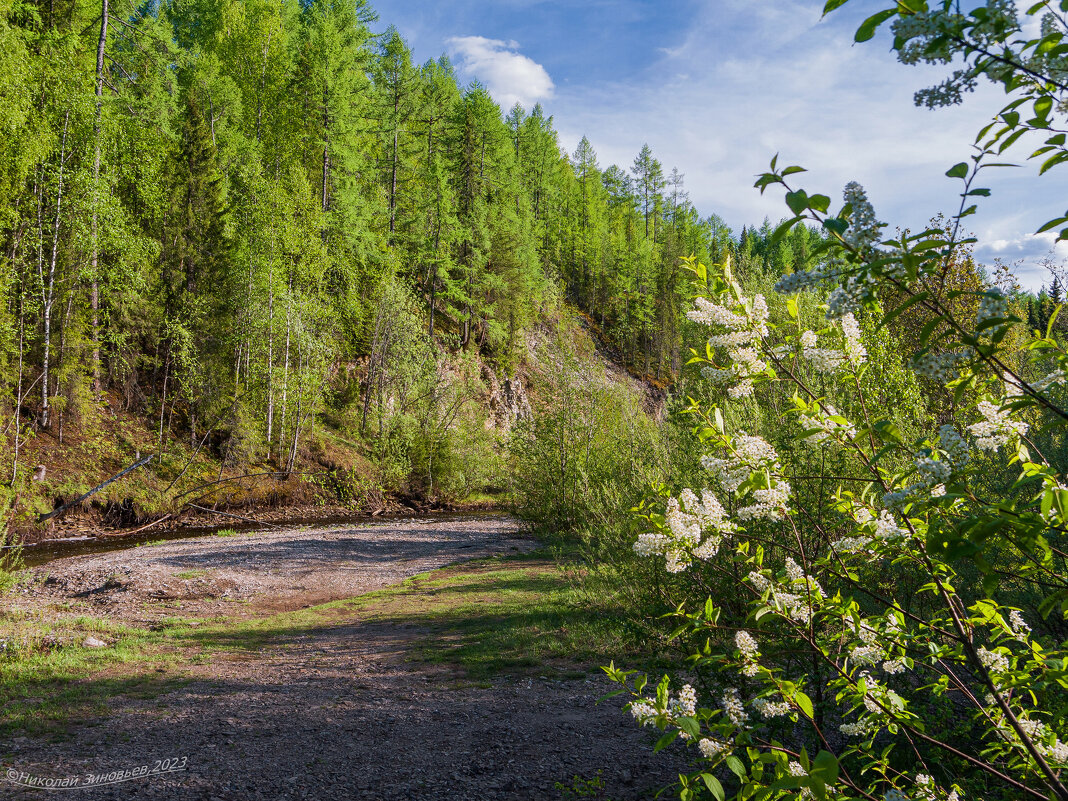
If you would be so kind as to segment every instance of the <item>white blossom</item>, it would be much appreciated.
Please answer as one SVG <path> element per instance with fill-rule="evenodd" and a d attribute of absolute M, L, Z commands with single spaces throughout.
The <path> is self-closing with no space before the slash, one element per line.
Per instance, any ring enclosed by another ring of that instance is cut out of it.
<path fill-rule="evenodd" d="M 715 759 L 720 754 L 729 749 L 729 747 L 727 743 L 711 738 L 702 738 L 697 744 L 700 752 L 703 757 L 709 760 Z"/>
<path fill-rule="evenodd" d="M 940 384 L 945 384 L 957 377 L 959 373 L 957 365 L 971 355 L 969 351 L 949 351 L 941 353 L 927 353 L 913 358 L 911 365 L 914 372 L 918 375 L 929 379 Z"/>
<path fill-rule="evenodd" d="M 745 327 L 747 322 L 745 318 L 719 305 L 714 304 L 707 299 L 699 296 L 695 301 L 696 310 L 687 311 L 687 318 L 696 323 L 708 325 L 717 325 L 727 328 L 737 330 Z"/>
<path fill-rule="evenodd" d="M 1055 384 L 1063 383 L 1066 375 L 1064 371 L 1057 370 L 1035 381 L 1030 383 L 1031 389 L 1037 392 L 1041 392 L 1047 389 L 1051 386 Z"/>
<path fill-rule="evenodd" d="M 843 236 L 844 241 L 858 250 L 863 250 L 871 247 L 878 242 L 880 224 L 862 186 L 856 182 L 851 182 L 846 185 L 843 194 L 844 200 L 853 208 L 849 228 Z"/>
<path fill-rule="evenodd" d="M 728 688 L 721 694 L 721 704 L 730 722 L 736 726 L 742 726 L 748 719 L 748 715 L 745 711 L 739 692 L 736 688 Z"/>
<path fill-rule="evenodd" d="M 1031 628 L 1024 619 L 1020 611 L 1014 610 L 1010 612 L 1009 620 L 1009 624 L 1012 630 L 1014 637 L 1022 641 L 1026 641 L 1031 632 Z"/>
<path fill-rule="evenodd" d="M 736 633 L 735 638 L 736 645 L 746 660 L 755 660 L 759 654 L 758 642 L 746 631 L 741 630 Z"/>
<path fill-rule="evenodd" d="M 683 686 L 675 697 L 670 703 L 670 711 L 673 716 L 691 717 L 696 714 L 696 708 L 697 699 L 695 690 L 691 685 L 687 684 Z"/>
<path fill-rule="evenodd" d="M 644 726 L 653 724 L 659 712 L 655 706 L 646 699 L 640 699 L 631 702 L 630 707 L 631 714 L 638 722 Z"/>
<path fill-rule="evenodd" d="M 790 704 L 786 700 L 773 701 L 763 698 L 755 698 L 752 702 L 753 707 L 763 718 L 768 719 L 789 715 L 792 709 Z"/>
<path fill-rule="evenodd" d="M 977 651 L 978 657 L 983 666 L 995 673 L 1006 671 L 1009 667 L 1009 660 L 1007 656 L 997 651 L 991 651 L 981 646 Z"/>
<path fill-rule="evenodd" d="M 858 323 L 852 313 L 845 313 L 839 320 L 845 339 L 845 352 L 847 359 L 852 366 L 857 367 L 865 361 L 867 356 L 867 351 L 861 340 L 861 331 Z"/>
<path fill-rule="evenodd" d="M 976 323 L 977 327 L 989 321 L 1000 320 L 1008 317 L 1008 300 L 1000 288 L 994 287 L 983 293 L 976 316 Z M 983 333 L 989 334 L 991 329 L 987 328 Z"/>
<path fill-rule="evenodd" d="M 976 437 L 976 444 L 980 449 L 988 451 L 995 451 L 1008 442 L 1012 435 L 1024 436 L 1029 428 L 1028 424 L 1020 421 L 1013 421 L 1007 412 L 1003 411 L 989 401 L 980 401 L 977 408 L 985 420 L 968 426 L 968 430 Z"/>

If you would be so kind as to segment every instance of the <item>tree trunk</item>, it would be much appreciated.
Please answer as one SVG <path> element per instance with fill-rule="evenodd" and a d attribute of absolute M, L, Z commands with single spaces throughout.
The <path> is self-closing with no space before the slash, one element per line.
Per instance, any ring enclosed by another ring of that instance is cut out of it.
<path fill-rule="evenodd" d="M 25 338 L 24 297 L 20 280 L 18 304 L 19 308 L 19 353 L 16 398 L 14 413 L 14 442 L 13 461 L 11 479 L 11 486 L 15 486 L 17 479 L 20 443 L 21 415 L 23 376 L 24 342 Z"/>
<path fill-rule="evenodd" d="M 274 303 L 273 280 L 273 257 L 269 261 L 268 302 L 268 349 L 266 370 L 268 405 L 267 403 L 266 438 L 269 447 L 272 441 L 274 409 L 273 360 L 273 319 Z"/>
<path fill-rule="evenodd" d="M 108 0 L 101 0 L 101 24 L 97 50 L 96 73 L 96 97 L 94 133 L 93 191 L 91 225 L 92 250 L 91 261 L 91 286 L 90 295 L 92 351 L 91 359 L 92 385 L 95 400 L 99 404 L 101 393 L 100 360 L 99 301 L 99 279 L 98 275 L 99 255 L 98 206 L 99 179 L 101 156 L 102 107 L 104 59 L 107 35 L 108 13 Z"/>
<path fill-rule="evenodd" d="M 323 216 L 323 225 L 321 231 L 321 237 L 324 244 L 327 242 L 327 233 L 326 214 L 329 208 L 328 181 L 330 168 L 329 147 L 329 125 L 328 106 L 324 98 L 323 117 L 324 143 L 323 154 L 322 179 L 322 195 L 321 199 Z"/>
<path fill-rule="evenodd" d="M 290 361 L 291 327 L 291 307 L 292 285 L 292 275 L 290 275 L 286 309 L 286 338 L 281 406 L 281 418 L 278 437 L 279 459 L 281 460 L 283 450 L 287 408 L 288 380 Z"/>
<path fill-rule="evenodd" d="M 398 147 L 399 131 L 395 128 L 393 136 L 392 153 L 391 186 L 389 202 L 389 209 L 390 215 L 389 230 L 392 238 L 395 228 L 398 163 Z"/>
<path fill-rule="evenodd" d="M 60 156 L 56 205 L 53 225 L 52 248 L 47 282 L 42 275 L 42 297 L 44 332 L 43 350 L 41 426 L 46 429 L 50 426 L 49 384 L 51 335 L 51 318 L 55 295 L 55 276 L 57 264 L 59 229 L 60 225 L 65 161 L 65 149 L 69 119 L 69 110 L 65 115 Z"/>

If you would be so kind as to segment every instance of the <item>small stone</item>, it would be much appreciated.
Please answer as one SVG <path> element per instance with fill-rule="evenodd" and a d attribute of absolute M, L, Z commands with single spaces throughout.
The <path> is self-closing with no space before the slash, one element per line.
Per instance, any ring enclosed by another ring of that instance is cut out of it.
<path fill-rule="evenodd" d="M 107 647 L 108 643 L 93 636 L 89 636 L 83 641 L 83 646 L 87 648 L 100 648 Z"/>

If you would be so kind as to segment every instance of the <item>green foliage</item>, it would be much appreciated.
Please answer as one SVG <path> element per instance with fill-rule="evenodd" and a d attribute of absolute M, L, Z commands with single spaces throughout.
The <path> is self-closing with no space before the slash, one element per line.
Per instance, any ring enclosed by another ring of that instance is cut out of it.
<path fill-rule="evenodd" d="M 546 346 L 538 361 L 548 368 L 536 380 L 533 391 L 537 401 L 531 419 L 518 423 L 508 446 L 514 463 L 512 475 L 514 499 L 520 514 L 539 530 L 586 532 L 595 535 L 617 531 L 628 506 L 643 495 L 648 485 L 664 478 L 664 448 L 657 427 L 642 407 L 641 391 L 621 379 L 618 383 L 605 379 L 603 368 L 587 353 L 582 353 L 562 338 Z"/>

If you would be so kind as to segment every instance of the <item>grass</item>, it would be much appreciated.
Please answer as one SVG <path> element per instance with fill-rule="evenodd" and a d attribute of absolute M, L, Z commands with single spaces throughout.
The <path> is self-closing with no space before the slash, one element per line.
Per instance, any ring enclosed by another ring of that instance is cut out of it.
<path fill-rule="evenodd" d="M 85 614 L 81 605 L 58 605 L 43 611 L 0 611 L 0 735 L 17 729 L 52 730 L 69 719 L 101 716 L 115 695 L 150 697 L 173 690 L 182 680 L 182 668 L 228 652 L 259 652 L 266 648 L 291 646 L 293 639 L 336 634 L 338 627 L 385 626 L 403 635 L 409 660 L 452 667 L 471 681 L 484 681 L 496 675 L 519 673 L 562 678 L 579 677 L 614 658 L 630 657 L 637 662 L 643 650 L 621 611 L 609 601 L 592 607 L 577 587 L 582 577 L 575 563 L 557 564 L 547 550 L 530 554 L 483 560 L 425 573 L 380 591 L 300 610 L 238 621 L 219 618 L 165 617 L 150 628 L 128 627 Z M 91 633 L 109 644 L 106 648 L 85 648 L 82 644 Z M 205 571 L 190 570 L 176 576 L 184 579 Z"/>
<path fill-rule="evenodd" d="M 172 575 L 176 578 L 185 580 L 199 578 L 208 575 L 208 571 L 203 569 L 191 569 L 188 570 L 177 572 Z"/>
<path fill-rule="evenodd" d="M 237 536 L 238 532 L 232 528 L 224 528 L 218 530 L 214 532 L 212 536 L 221 537 L 230 537 Z"/>
<path fill-rule="evenodd" d="M 418 637 L 409 657 L 428 663 L 459 666 L 470 678 L 485 678 L 504 672 L 522 671 L 546 675 L 581 677 L 590 668 L 627 653 L 638 653 L 633 633 L 620 609 L 609 603 L 591 607 L 576 587 L 576 566 L 553 562 L 545 551 L 528 555 L 488 560 L 415 576 L 399 585 L 348 602 L 365 613 L 367 620 L 426 628 L 426 633 Z"/>

